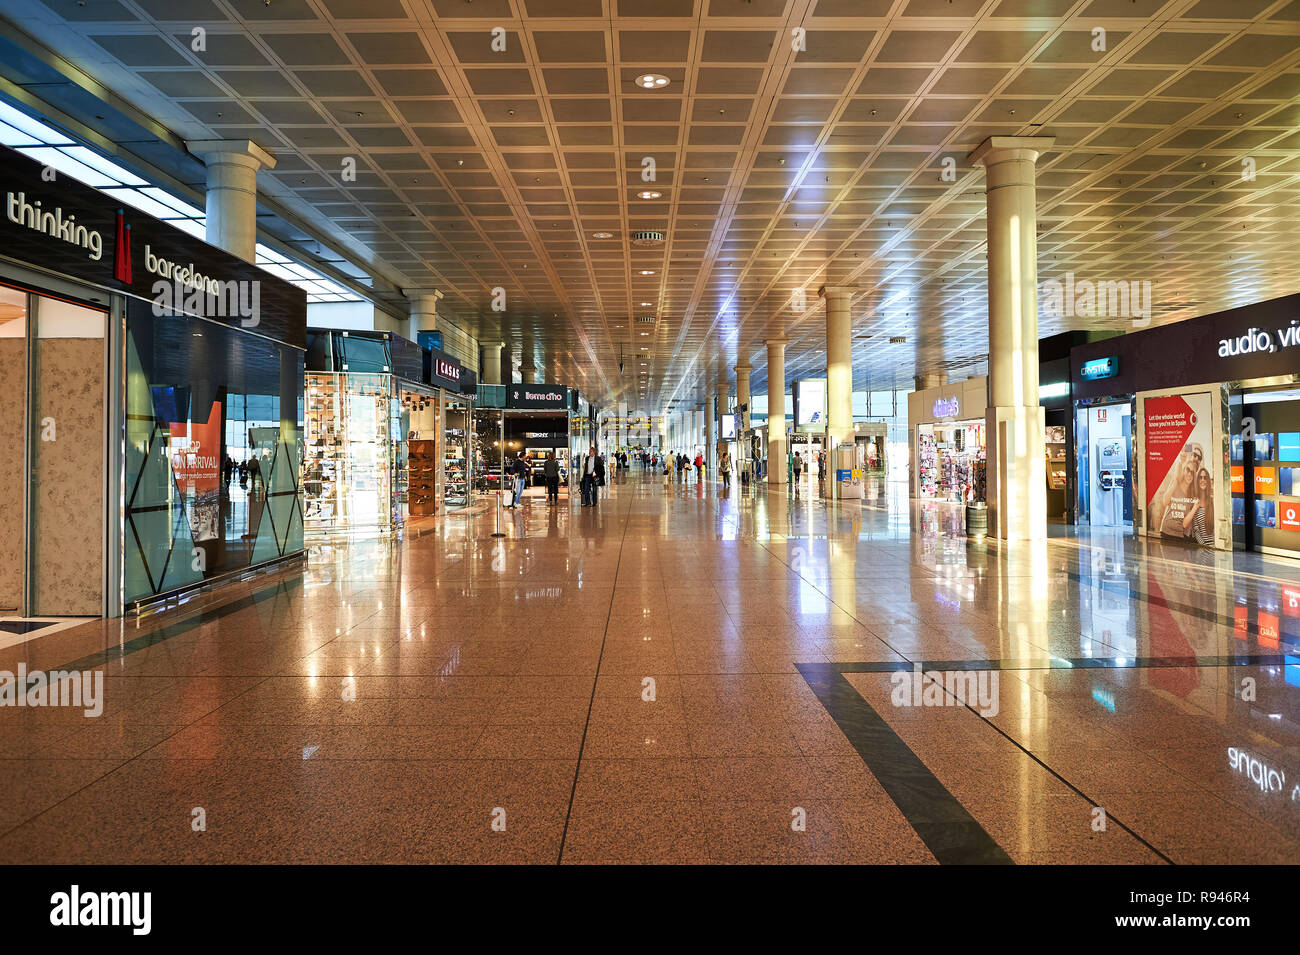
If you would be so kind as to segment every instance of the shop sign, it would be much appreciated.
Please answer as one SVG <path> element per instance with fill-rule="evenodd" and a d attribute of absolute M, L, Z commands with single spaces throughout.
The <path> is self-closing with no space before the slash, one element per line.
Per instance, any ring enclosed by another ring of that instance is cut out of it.
<path fill-rule="evenodd" d="M 1218 345 L 1218 357 L 1223 358 L 1263 353 L 1274 353 L 1281 349 L 1300 346 L 1300 319 L 1292 319 L 1289 325 L 1279 328 L 1272 332 L 1267 329 L 1252 327 L 1240 336 L 1220 339 Z"/>
<path fill-rule="evenodd" d="M 259 334 L 300 347 L 305 343 L 305 291 L 256 266 L 231 255 L 154 218 L 122 207 L 119 201 L 63 174 L 47 179 L 44 165 L 17 151 L 0 146 L 0 242 L 8 258 L 40 266 L 76 280 L 126 292 L 153 304 L 157 318 L 180 312 L 219 321 L 232 327 L 256 328 Z"/>
<path fill-rule="evenodd" d="M 1081 378 L 1085 380 L 1097 380 L 1115 377 L 1118 373 L 1118 357 L 1111 357 L 1093 359 L 1085 362 L 1081 365 L 1080 372 Z"/>
<path fill-rule="evenodd" d="M 956 418 L 960 413 L 960 402 L 957 396 L 939 397 L 934 403 L 932 409 L 932 414 L 935 419 Z"/>
<path fill-rule="evenodd" d="M 1255 494 L 1261 496 L 1271 496 L 1277 494 L 1277 469 L 1273 467 L 1256 467 L 1254 473 L 1254 482 Z"/>
<path fill-rule="evenodd" d="M 459 382 L 461 369 L 459 365 L 441 358 L 436 358 L 434 367 L 435 369 L 435 374 L 442 378 L 455 382 Z"/>
<path fill-rule="evenodd" d="M 509 387 L 506 407 L 520 409 L 567 411 L 571 402 L 567 386 L 514 384 Z"/>

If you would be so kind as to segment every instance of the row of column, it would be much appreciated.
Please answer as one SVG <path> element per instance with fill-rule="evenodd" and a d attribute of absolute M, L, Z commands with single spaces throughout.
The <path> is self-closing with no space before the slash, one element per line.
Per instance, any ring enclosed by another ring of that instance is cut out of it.
<path fill-rule="evenodd" d="M 1043 411 L 1039 403 L 1036 244 L 1036 161 L 1055 141 L 1050 137 L 994 137 L 985 140 L 969 157 L 971 164 L 985 168 L 989 335 L 989 393 L 986 417 L 987 491 L 990 528 L 1002 539 L 1023 540 L 1045 538 L 1046 508 Z M 250 262 L 256 262 L 257 171 L 276 168 L 275 158 L 249 140 L 187 142 L 187 149 L 205 163 L 207 241 Z M 853 439 L 851 305 L 856 286 L 828 284 L 818 291 L 826 304 L 827 449 Z M 784 382 L 784 339 L 768 339 L 769 461 L 785 460 Z M 438 289 L 409 289 L 411 337 L 436 328 Z M 714 421 L 728 410 L 728 385 L 724 379 L 702 410 L 704 443 L 711 466 L 717 463 Z M 499 342 L 485 347 L 483 382 L 498 385 L 513 377 L 504 365 L 511 360 Z M 521 376 L 524 383 L 537 382 L 534 343 L 525 336 Z M 749 405 L 749 365 L 743 361 L 736 366 L 738 406 Z M 770 482 L 784 481 L 785 467 L 769 469 Z M 742 429 L 749 429 L 747 409 Z"/>
<path fill-rule="evenodd" d="M 985 168 L 987 205 L 989 352 L 989 395 L 986 416 L 986 494 L 991 532 L 1006 540 L 1038 540 L 1046 537 L 1046 480 L 1044 452 L 1044 413 L 1038 398 L 1038 356 L 1036 212 L 1036 160 L 1055 143 L 1051 137 L 990 137 L 969 156 L 971 164 Z M 826 447 L 828 451 L 853 441 L 851 303 L 857 286 L 829 284 L 818 290 L 826 305 Z M 768 370 L 768 482 L 778 485 L 786 480 L 784 337 L 766 339 Z M 725 414 L 728 386 L 725 380 L 717 384 L 717 412 L 711 407 L 706 422 L 706 444 L 711 461 L 717 459 L 711 424 L 716 414 Z M 738 406 L 749 404 L 749 365 L 743 362 L 736 366 Z M 917 376 L 917 389 L 947 382 L 941 373 Z M 744 413 L 742 433 L 749 428 L 748 413 Z"/>

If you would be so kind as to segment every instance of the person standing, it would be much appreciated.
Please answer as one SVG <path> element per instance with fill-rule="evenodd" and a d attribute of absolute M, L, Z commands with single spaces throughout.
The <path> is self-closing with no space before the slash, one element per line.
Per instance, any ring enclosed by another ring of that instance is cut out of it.
<path fill-rule="evenodd" d="M 702 484 L 704 479 L 705 462 L 702 454 L 697 452 L 694 463 L 696 470 L 696 474 L 698 483 Z"/>
<path fill-rule="evenodd" d="M 794 455 L 792 464 L 793 468 L 793 483 L 796 489 L 800 481 L 803 468 L 803 462 L 801 453 L 797 452 Z"/>
<path fill-rule="evenodd" d="M 546 482 L 548 495 L 548 505 L 558 504 L 558 491 L 560 471 L 558 462 L 553 451 L 548 454 L 543 466 L 543 471 Z"/>
<path fill-rule="evenodd" d="M 729 488 L 731 483 L 731 460 L 729 450 L 724 450 L 722 454 L 719 466 L 720 474 L 724 488 Z"/>
<path fill-rule="evenodd" d="M 583 459 L 581 480 L 580 484 L 582 500 L 581 507 L 594 506 L 595 500 L 595 484 L 598 460 L 596 454 L 596 449 L 593 444 L 589 449 L 587 456 Z"/>
<path fill-rule="evenodd" d="M 596 456 L 595 469 L 595 474 L 593 490 L 592 507 L 597 506 L 600 494 L 600 488 L 604 487 L 606 483 L 606 460 L 604 456 L 599 454 Z"/>

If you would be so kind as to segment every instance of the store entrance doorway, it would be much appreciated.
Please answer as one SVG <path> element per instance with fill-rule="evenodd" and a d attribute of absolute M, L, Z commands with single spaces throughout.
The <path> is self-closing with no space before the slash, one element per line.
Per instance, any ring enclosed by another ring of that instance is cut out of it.
<path fill-rule="evenodd" d="M 1133 410 L 1130 401 L 1118 403 L 1082 406 L 1076 409 L 1076 437 L 1078 480 L 1078 523 L 1099 527 L 1117 527 L 1132 530 L 1133 518 L 1132 426 Z"/>

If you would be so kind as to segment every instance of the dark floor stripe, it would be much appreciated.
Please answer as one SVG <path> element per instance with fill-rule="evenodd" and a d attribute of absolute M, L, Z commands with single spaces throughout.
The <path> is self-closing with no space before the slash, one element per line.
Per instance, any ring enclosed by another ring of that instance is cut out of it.
<path fill-rule="evenodd" d="M 1014 864 L 1009 856 L 943 785 L 875 710 L 843 676 L 841 664 L 796 664 L 798 670 L 877 779 L 940 864 Z"/>
<path fill-rule="evenodd" d="M 1125 658 L 1122 662 L 1115 658 L 1067 658 L 1053 657 L 1048 660 L 993 660 L 983 659 L 961 660 L 933 660 L 919 661 L 921 671 L 1042 670 L 1099 669 L 1208 668 L 1242 666 L 1285 666 L 1289 661 L 1284 654 L 1241 654 L 1228 656 L 1182 657 L 1147 657 Z M 835 665 L 840 672 L 867 673 L 887 673 L 910 670 L 918 664 L 904 660 L 900 661 L 861 662 L 840 663 Z"/>
<path fill-rule="evenodd" d="M 578 757 L 575 766 L 573 782 L 561 836 L 561 840 L 557 857 L 557 865 L 563 864 L 563 858 L 578 785 L 583 757 L 596 695 L 598 688 L 603 657 L 611 624 L 622 554 L 631 520 L 632 508 L 632 497 L 627 499 L 627 509 L 624 515 L 624 525 L 610 595 L 610 603 L 607 613 L 607 619 L 597 663 L 589 705 L 584 724 Z M 598 513 L 593 509 L 590 515 L 580 515 L 579 520 L 596 519 Z"/>
<path fill-rule="evenodd" d="M 126 656 L 194 630 L 206 624 L 257 605 L 302 585 L 302 577 L 298 576 L 291 579 L 278 582 L 259 591 L 213 609 L 202 610 L 188 617 L 120 644 L 93 653 L 65 665 L 61 669 L 66 671 L 85 670 L 107 665 Z"/>

